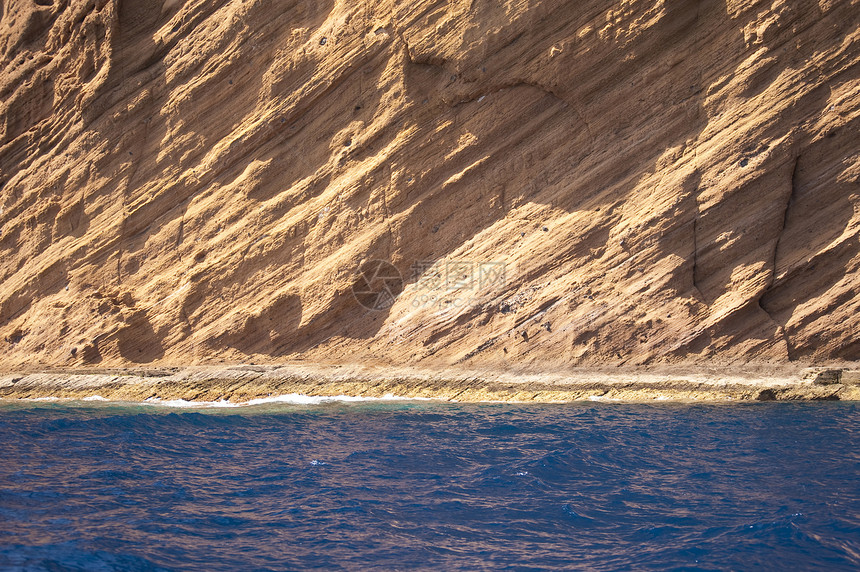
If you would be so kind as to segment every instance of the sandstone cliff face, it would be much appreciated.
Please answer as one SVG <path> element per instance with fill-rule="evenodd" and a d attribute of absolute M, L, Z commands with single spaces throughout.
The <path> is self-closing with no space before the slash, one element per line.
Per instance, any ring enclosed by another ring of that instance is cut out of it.
<path fill-rule="evenodd" d="M 0 32 L 0 366 L 101 366 L 143 363 L 267 362 L 301 358 L 325 361 L 464 364 L 470 366 L 628 364 L 712 360 L 805 360 L 860 359 L 860 0 L 474 0 L 354 1 L 332 0 L 3 0 Z"/>

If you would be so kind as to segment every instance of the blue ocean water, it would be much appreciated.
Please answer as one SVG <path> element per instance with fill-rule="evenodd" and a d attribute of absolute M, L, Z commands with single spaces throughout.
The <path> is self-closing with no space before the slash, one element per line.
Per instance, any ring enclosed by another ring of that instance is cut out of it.
<path fill-rule="evenodd" d="M 472 570 L 507 569 L 852 570 L 860 566 L 860 410 L 852 403 L 780 403 L 743 405 L 623 404 L 528 405 L 461 405 L 421 402 L 335 403 L 299 406 L 286 404 L 226 409 L 174 409 L 143 404 L 0 403 L 0 570 L 188 570 L 381 569 Z"/>

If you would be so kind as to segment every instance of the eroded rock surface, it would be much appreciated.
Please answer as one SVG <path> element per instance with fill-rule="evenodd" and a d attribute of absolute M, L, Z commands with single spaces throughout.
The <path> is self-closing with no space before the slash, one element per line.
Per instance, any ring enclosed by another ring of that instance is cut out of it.
<path fill-rule="evenodd" d="M 860 2 L 856 0 L 470 1 L 206 0 L 4 0 L 0 25 L 0 367 L 45 365 L 75 367 L 309 359 L 332 362 L 459 364 L 463 366 L 637 364 L 686 361 L 815 361 L 860 359 L 860 135 Z M 390 262 L 404 280 L 356 275 L 372 259 Z M 373 310 L 359 304 L 352 290 L 383 294 Z"/>

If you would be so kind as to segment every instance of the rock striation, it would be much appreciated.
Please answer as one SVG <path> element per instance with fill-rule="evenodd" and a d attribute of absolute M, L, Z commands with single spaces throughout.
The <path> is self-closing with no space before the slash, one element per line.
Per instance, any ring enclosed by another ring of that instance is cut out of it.
<path fill-rule="evenodd" d="M 859 0 L 492 0 L 345 1 L 341 0 L 3 0 L 0 22 L 0 367 L 93 367 L 295 361 L 497 368 L 723 362 L 826 362 L 860 359 L 860 6 Z"/>
<path fill-rule="evenodd" d="M 290 364 L 286 365 L 251 365 L 100 369 L 76 368 L 72 370 L 0 375 L 0 400 L 145 402 L 170 406 L 191 407 L 262 405 L 269 403 L 313 404 L 315 397 L 332 401 L 362 399 L 402 400 L 413 399 L 458 402 L 563 403 L 591 401 L 604 402 L 716 402 L 860 400 L 860 370 L 813 368 L 802 370 L 761 364 L 744 368 L 683 370 L 683 366 L 665 366 L 647 371 L 621 368 L 579 368 L 567 372 L 528 374 L 481 370 L 404 367 L 332 366 Z"/>

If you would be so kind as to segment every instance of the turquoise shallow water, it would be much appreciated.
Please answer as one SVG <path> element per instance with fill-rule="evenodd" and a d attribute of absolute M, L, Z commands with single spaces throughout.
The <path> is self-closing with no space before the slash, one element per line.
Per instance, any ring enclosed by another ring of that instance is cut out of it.
<path fill-rule="evenodd" d="M 374 402 L 194 409 L 96 403 L 32 403 L 0 403 L 0 570 L 44 570 L 487 569 L 805 569 L 852 570 L 860 566 L 860 410 L 852 403 L 716 405 L 640 404 L 525 405 L 458 405 L 422 402 Z"/>

